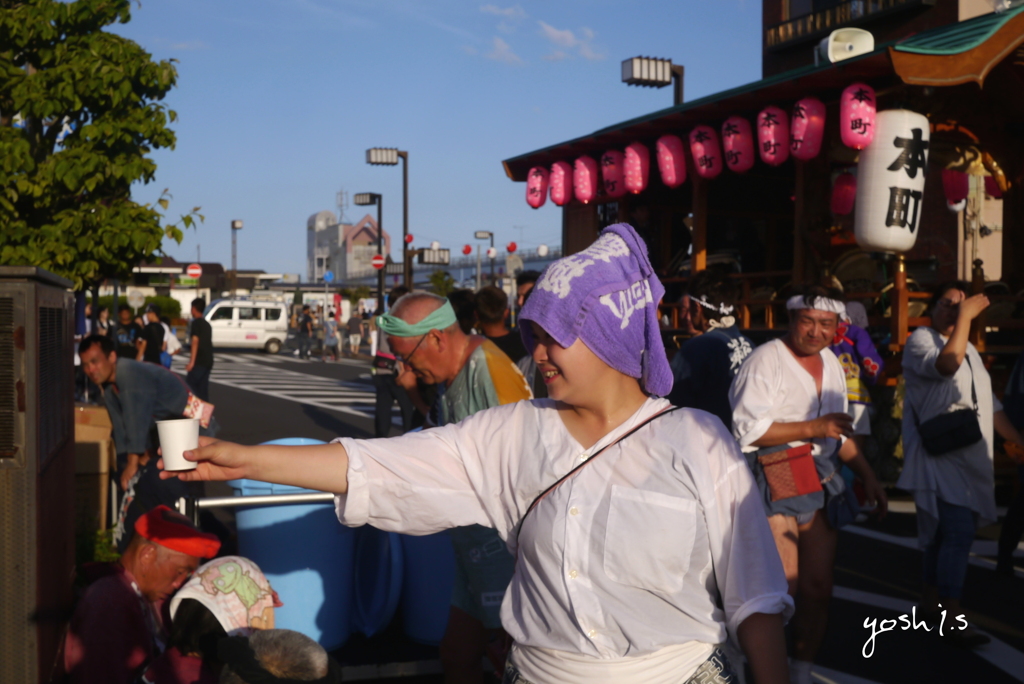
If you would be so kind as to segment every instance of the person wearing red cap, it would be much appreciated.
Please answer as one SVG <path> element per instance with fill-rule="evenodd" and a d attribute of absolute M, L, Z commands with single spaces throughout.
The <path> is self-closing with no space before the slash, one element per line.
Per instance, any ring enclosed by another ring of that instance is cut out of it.
<path fill-rule="evenodd" d="M 65 642 L 64 665 L 72 684 L 129 684 L 135 681 L 147 663 L 163 649 L 164 637 L 160 608 L 194 572 L 202 558 L 213 558 L 220 549 L 220 541 L 213 535 L 201 532 L 185 517 L 164 506 L 158 506 L 139 518 L 135 524 L 135 535 L 119 561 L 100 570 L 102 577 L 90 585 L 76 607 Z"/>

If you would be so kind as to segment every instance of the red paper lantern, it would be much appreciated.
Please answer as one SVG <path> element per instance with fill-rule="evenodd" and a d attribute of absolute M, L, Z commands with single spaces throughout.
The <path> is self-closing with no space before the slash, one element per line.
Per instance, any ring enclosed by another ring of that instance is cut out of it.
<path fill-rule="evenodd" d="M 529 169 L 526 194 L 526 198 L 528 203 L 532 208 L 536 209 L 543 205 L 547 199 L 548 179 L 548 170 L 543 167 L 537 166 Z"/>
<path fill-rule="evenodd" d="M 722 169 L 722 158 L 716 131 L 708 125 L 699 125 L 690 132 L 689 137 L 691 152 L 698 175 L 706 179 L 712 179 L 718 176 Z"/>
<path fill-rule="evenodd" d="M 572 167 L 569 163 L 562 161 L 558 161 L 553 164 L 549 176 L 549 183 L 551 200 L 558 206 L 563 206 L 571 202 L 573 195 L 573 171 Z"/>
<path fill-rule="evenodd" d="M 758 116 L 758 142 L 760 156 L 763 162 L 773 166 L 781 165 L 788 159 L 790 142 L 789 137 L 789 121 L 784 111 L 777 107 L 771 106 L 763 110 Z"/>
<path fill-rule="evenodd" d="M 868 85 L 861 83 L 853 83 L 842 92 L 840 103 L 840 131 L 842 142 L 849 147 L 860 150 L 866 148 L 874 138 L 876 119 L 876 98 L 874 90 Z"/>
<path fill-rule="evenodd" d="M 725 161 L 727 167 L 734 172 L 741 173 L 748 171 L 754 164 L 753 136 L 750 124 L 745 118 L 737 116 L 731 116 L 722 125 L 722 137 Z"/>
<path fill-rule="evenodd" d="M 641 192 L 647 187 L 649 176 L 650 154 L 646 146 L 638 142 L 634 142 L 625 148 L 625 186 L 627 191 L 636 194 Z"/>
<path fill-rule="evenodd" d="M 507 252 L 512 253 L 516 252 L 517 246 L 516 242 L 512 241 L 506 246 Z"/>
<path fill-rule="evenodd" d="M 830 206 L 831 212 L 835 215 L 847 215 L 853 210 L 856 198 L 857 180 L 855 176 L 847 171 L 838 175 L 833 186 Z"/>
<path fill-rule="evenodd" d="M 956 204 L 967 198 L 969 191 L 969 179 L 967 174 L 963 172 L 951 169 L 944 169 L 942 172 L 942 181 L 945 198 L 949 204 Z"/>
<path fill-rule="evenodd" d="M 412 243 L 414 238 L 412 234 L 407 234 L 404 239 L 406 243 L 410 244 Z"/>
<path fill-rule="evenodd" d="M 608 197 L 615 199 L 623 197 L 626 193 L 625 181 L 624 158 L 623 153 L 617 150 L 611 150 L 604 153 L 601 158 L 601 171 L 604 190 Z"/>
<path fill-rule="evenodd" d="M 469 256 L 472 252 L 472 248 L 469 244 L 465 244 L 462 250 L 463 254 Z"/>
<path fill-rule="evenodd" d="M 598 169 L 597 162 L 592 158 L 588 156 L 582 156 L 576 160 L 573 176 L 573 185 L 575 197 L 585 204 L 593 200 L 597 196 L 598 180 Z"/>
<path fill-rule="evenodd" d="M 996 178 L 993 176 L 984 176 L 984 183 L 985 193 L 989 196 L 995 199 L 1000 199 L 1003 195 Z"/>
<path fill-rule="evenodd" d="M 680 138 L 674 135 L 664 135 L 656 141 L 656 154 L 659 170 L 663 183 L 670 188 L 675 188 L 686 181 L 686 169 L 683 144 Z"/>
<path fill-rule="evenodd" d="M 797 102 L 794 106 L 791 123 L 790 136 L 790 147 L 794 158 L 805 161 L 816 157 L 820 152 L 824 131 L 826 112 L 824 104 L 816 98 L 808 97 Z"/>

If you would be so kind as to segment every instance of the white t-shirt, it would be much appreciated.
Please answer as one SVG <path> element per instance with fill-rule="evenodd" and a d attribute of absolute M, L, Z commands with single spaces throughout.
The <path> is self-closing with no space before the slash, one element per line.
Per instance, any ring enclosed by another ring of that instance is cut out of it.
<path fill-rule="evenodd" d="M 903 369 L 906 386 L 902 426 L 904 466 L 896 486 L 914 492 L 916 507 L 937 518 L 936 496 L 949 503 L 969 508 L 979 514 L 979 525 L 994 523 L 997 517 L 994 496 L 993 451 L 993 414 L 1003 408 L 992 395 L 990 377 L 975 347 L 968 342 L 967 357 L 953 376 L 944 376 L 934 367 L 939 355 L 948 340 L 930 327 L 919 327 L 909 338 L 903 357 Z M 979 409 L 979 418 L 983 439 L 976 444 L 937 457 L 929 455 L 922 446 L 917 428 L 918 423 L 956 409 L 973 407 L 971 396 L 972 370 Z M 935 532 L 926 522 L 923 526 L 919 515 L 919 540 L 924 546 Z"/>
<path fill-rule="evenodd" d="M 752 444 L 765 434 L 773 423 L 801 422 L 811 420 L 830 413 L 848 413 L 846 378 L 844 371 L 834 353 L 827 347 L 819 352 L 823 365 L 821 394 L 819 398 L 813 376 L 797 362 L 793 354 L 781 339 L 774 339 L 760 346 L 747 358 L 734 379 L 730 389 L 730 402 L 733 408 L 733 433 L 745 453 L 758 449 Z M 811 441 L 814 455 L 833 454 L 839 445 L 837 440 L 830 438 L 817 438 Z"/>
<path fill-rule="evenodd" d="M 479 412 L 459 423 L 397 438 L 368 440 L 340 439 L 349 454 L 348 493 L 335 499 L 339 519 L 350 527 L 365 524 L 392 531 L 424 535 L 455 526 L 478 524 L 494 527 L 518 557 L 516 571 L 502 604 L 502 625 L 517 643 L 517 662 L 526 678 L 537 677 L 523 653 L 536 648 L 608 661 L 650 655 L 671 646 L 696 642 L 710 646 L 721 643 L 752 613 L 791 613 L 793 607 L 779 557 L 749 467 L 719 419 L 702 411 L 683 409 L 664 415 L 609 449 L 546 497 L 533 512 L 517 539 L 517 526 L 535 498 L 580 462 L 669 405 L 665 399 L 651 399 L 620 427 L 586 450 L 569 434 L 552 400 L 523 401 Z M 692 654 L 694 669 L 711 650 Z M 715 605 L 720 590 L 725 613 Z M 614 681 L 613 666 L 606 681 Z"/>

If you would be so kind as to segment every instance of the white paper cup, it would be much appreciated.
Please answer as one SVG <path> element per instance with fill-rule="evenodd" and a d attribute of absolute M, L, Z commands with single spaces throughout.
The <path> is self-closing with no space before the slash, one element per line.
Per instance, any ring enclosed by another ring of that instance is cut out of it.
<path fill-rule="evenodd" d="M 196 462 L 186 460 L 183 456 L 183 452 L 198 448 L 199 426 L 199 419 L 182 418 L 170 420 L 156 421 L 164 465 L 164 469 L 168 471 L 177 471 L 192 470 L 196 468 Z"/>

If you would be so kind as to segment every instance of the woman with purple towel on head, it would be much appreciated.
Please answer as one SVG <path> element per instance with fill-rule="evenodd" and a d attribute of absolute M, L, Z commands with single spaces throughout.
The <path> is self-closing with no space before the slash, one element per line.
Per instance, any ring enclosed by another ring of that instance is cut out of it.
<path fill-rule="evenodd" d="M 306 447 L 244 446 L 210 440 L 186 456 L 199 462 L 197 470 L 174 474 L 186 480 L 224 480 L 244 477 L 335 492 L 340 522 L 418 535 L 475 523 L 496 528 L 516 558 L 516 570 L 501 607 L 502 625 L 514 640 L 503 673 L 506 684 L 737 682 L 723 647 L 730 637 L 740 643 L 758 684 L 788 682 L 783 623 L 794 607 L 752 475 L 731 435 L 716 416 L 696 410 L 674 408 L 662 397 L 671 390 L 672 378 L 658 328 L 657 305 L 664 291 L 650 264 L 645 244 L 628 224 L 607 227 L 588 249 L 550 264 L 537 283 L 521 314 L 523 334 L 550 396 L 482 411 L 457 424 L 390 439 L 359 440 L 343 438 L 328 445 Z M 430 313 L 423 325 L 438 325 Z"/>

